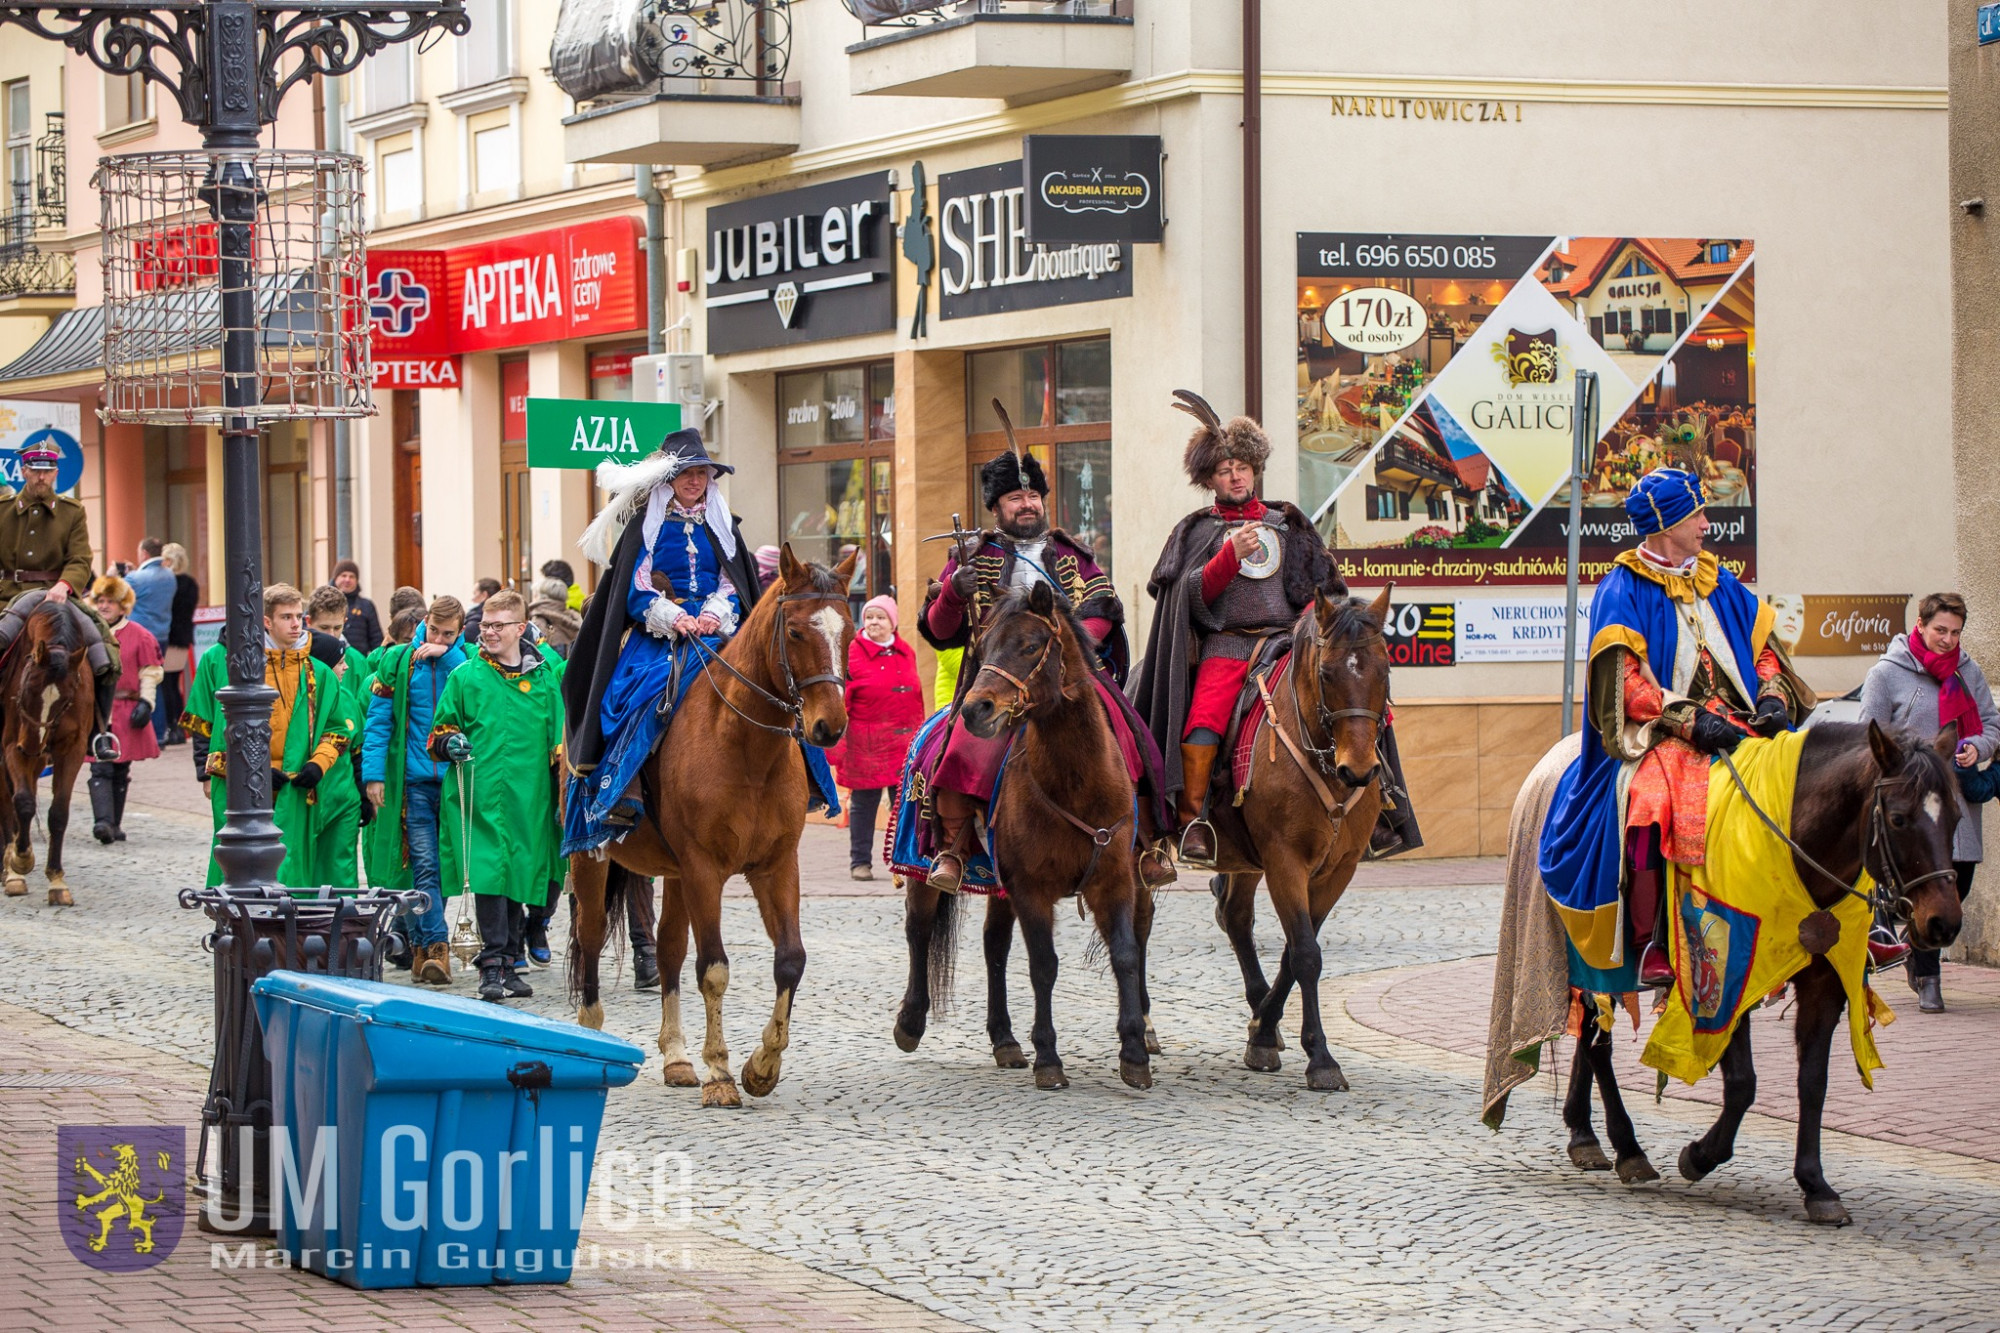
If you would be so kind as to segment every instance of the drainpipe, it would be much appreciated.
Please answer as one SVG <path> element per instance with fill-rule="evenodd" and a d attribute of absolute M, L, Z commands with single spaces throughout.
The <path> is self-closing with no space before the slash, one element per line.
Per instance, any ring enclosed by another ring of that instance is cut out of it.
<path fill-rule="evenodd" d="M 350 420 L 341 417 L 333 423 L 333 510 L 334 514 L 333 557 L 335 561 L 353 558 L 353 468 Z M 318 135 L 320 148 L 345 148 L 344 113 L 341 83 L 323 77 L 314 80 Z"/>
<path fill-rule="evenodd" d="M 1263 268 L 1261 250 L 1261 29 L 1260 0 L 1242 0 L 1243 82 L 1243 160 L 1244 356 L 1244 414 L 1256 420 L 1263 420 L 1262 397 L 1261 288 Z"/>
<path fill-rule="evenodd" d="M 645 204 L 646 232 L 644 239 L 648 270 L 648 308 L 647 313 L 648 351 L 649 355 L 659 355 L 665 352 L 664 316 L 668 280 L 666 250 L 665 198 L 653 181 L 652 167 L 642 163 L 634 166 L 634 177 L 637 196 Z"/>

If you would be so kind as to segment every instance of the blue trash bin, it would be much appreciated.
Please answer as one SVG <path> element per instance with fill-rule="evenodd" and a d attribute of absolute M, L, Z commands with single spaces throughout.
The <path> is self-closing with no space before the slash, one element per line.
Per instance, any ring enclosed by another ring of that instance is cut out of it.
<path fill-rule="evenodd" d="M 277 970 L 252 986 L 273 1076 L 273 1203 L 277 1240 L 294 1264 L 359 1288 L 566 1282 L 570 1276 L 608 1088 L 632 1083 L 645 1056 L 638 1046 L 599 1032 L 485 1003 L 388 984 Z"/>

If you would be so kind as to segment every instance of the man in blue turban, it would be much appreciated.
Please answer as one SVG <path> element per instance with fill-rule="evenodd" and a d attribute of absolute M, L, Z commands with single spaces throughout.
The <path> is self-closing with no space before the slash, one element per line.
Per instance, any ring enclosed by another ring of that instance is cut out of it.
<path fill-rule="evenodd" d="M 1543 831 L 1539 870 L 1570 936 L 1572 986 L 1594 993 L 1620 994 L 1672 982 L 1665 949 L 1666 864 L 1702 863 L 1710 757 L 1750 735 L 1773 735 L 1802 721 L 1817 699 L 1793 671 L 1773 632 L 1776 617 L 1702 546 L 1707 527 L 1701 483 L 1692 472 L 1663 467 L 1644 476 L 1626 498 L 1626 510 L 1642 542 L 1617 558 L 1593 599 L 1581 754 L 1559 782 Z"/>

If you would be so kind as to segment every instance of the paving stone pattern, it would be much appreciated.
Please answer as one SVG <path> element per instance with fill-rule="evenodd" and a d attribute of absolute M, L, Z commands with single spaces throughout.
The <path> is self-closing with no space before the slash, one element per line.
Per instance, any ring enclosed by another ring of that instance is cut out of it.
<path fill-rule="evenodd" d="M 962 933 L 959 1005 L 907 1056 L 888 1037 L 905 970 L 899 898 L 813 896 L 803 908 L 809 961 L 780 1088 L 739 1112 L 701 1111 L 695 1091 L 662 1087 L 655 1054 L 637 1084 L 611 1094 L 599 1180 L 631 1174 L 607 1154 L 685 1153 L 694 1189 L 690 1272 L 590 1279 L 591 1323 L 542 1293 L 421 1293 L 384 1301 L 293 1274 L 213 1276 L 201 1265 L 179 1286 L 147 1285 L 131 1321 L 225 1328 L 253 1298 L 264 1330 L 326 1324 L 501 1327 L 799 1326 L 801 1304 L 874 1328 L 942 1318 L 981 1328 L 1561 1328 L 1991 1327 L 2000 1232 L 2000 1166 L 1984 1160 L 1831 1132 L 1826 1156 L 1857 1224 L 1837 1233 L 1806 1227 L 1790 1175 L 1791 1125 L 1752 1115 L 1734 1161 L 1704 1183 L 1629 1188 L 1569 1168 L 1546 1080 L 1521 1097 L 1501 1134 L 1477 1124 L 1478 1060 L 1426 1035 L 1379 1031 L 1357 993 L 1392 980 L 1396 1005 L 1414 1012 L 1482 1007 L 1453 976 L 1427 969 L 1491 952 L 1499 891 L 1463 881 L 1424 888 L 1416 865 L 1394 867 L 1393 887 L 1355 889 L 1326 926 L 1328 1030 L 1354 1091 L 1308 1093 L 1293 1033 L 1284 1073 L 1255 1075 L 1239 1065 L 1245 1023 L 1236 968 L 1200 890 L 1163 894 L 1149 967 L 1154 1015 L 1165 1048 L 1148 1094 L 1118 1082 L 1112 982 L 1073 915 L 1062 920 L 1056 1013 L 1071 1089 L 1039 1094 L 1028 1072 L 993 1069 L 986 1047 L 976 916 Z M 158 807 L 121 848 L 74 844 L 75 909 L 47 909 L 34 897 L 0 902 L 1 1001 L 66 1025 L 41 1063 L 75 1048 L 78 1073 L 124 1068 L 137 1047 L 160 1069 L 128 1112 L 129 1089 L 0 1092 L 11 1123 L 45 1125 L 88 1104 L 122 1116 L 192 1119 L 207 1058 L 210 981 L 197 918 L 171 902 L 204 865 L 205 823 Z M 79 1270 L 54 1241 L 27 1243 L 36 1148 L 15 1129 L 9 1153 L 8 1233 L 0 1239 L 0 1287 L 38 1286 L 44 1273 L 80 1292 Z M 734 1064 L 748 1056 L 769 1009 L 771 952 L 748 899 L 724 905 L 733 979 L 726 1014 Z M 1641 1134 L 1660 1166 L 1713 1116 L 1707 1105 L 1634 1098 Z M 607 1028 L 651 1047 L 658 1003 L 620 983 L 608 996 Z M 1026 1040 L 1032 1004 L 1018 947 L 1011 976 L 1016 1034 Z M 566 1014 L 557 973 L 535 973 L 535 1011 Z M 815 881 L 820 879 L 842 832 L 809 830 Z M 646 1307 L 647 1291 L 679 1303 Z"/>

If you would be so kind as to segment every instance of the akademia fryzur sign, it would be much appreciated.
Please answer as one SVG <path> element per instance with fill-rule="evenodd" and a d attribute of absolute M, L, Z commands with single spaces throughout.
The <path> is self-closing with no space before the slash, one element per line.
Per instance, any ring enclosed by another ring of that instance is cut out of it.
<path fill-rule="evenodd" d="M 895 324 L 894 275 L 889 176 L 883 171 L 711 208 L 707 215 L 704 302 L 708 352 L 720 354 L 890 330 Z"/>
<path fill-rule="evenodd" d="M 681 407 L 677 404 L 665 403 L 529 398 L 526 405 L 527 427 L 527 460 L 530 467 L 594 468 L 603 461 L 631 463 L 655 451 L 667 435 L 681 427 Z"/>
<path fill-rule="evenodd" d="M 1131 296 L 1132 288 L 1128 247 L 1116 242 L 1040 245 L 1030 242 L 1026 228 L 1027 205 L 1020 161 L 944 174 L 938 180 L 940 253 L 940 318 L 949 319 Z"/>
<path fill-rule="evenodd" d="M 1026 230 L 1030 240 L 1043 245 L 1076 242 L 1160 243 L 1163 234 L 1162 179 L 1162 139 L 1157 136 L 1078 135 L 1031 135 L 1024 138 L 1023 182 L 1027 192 Z"/>

